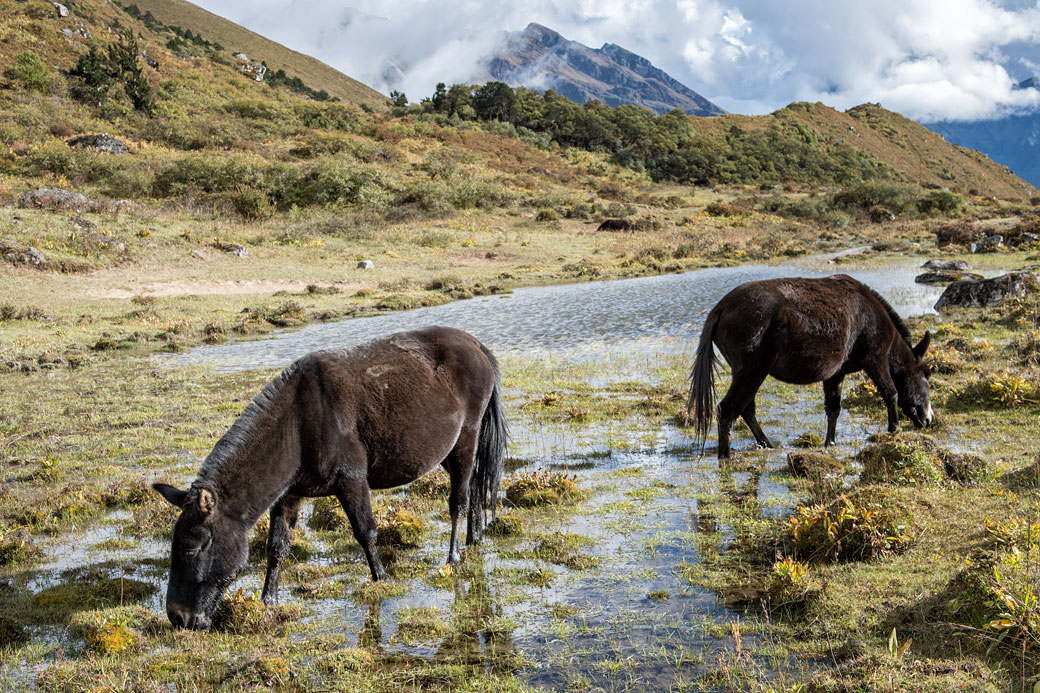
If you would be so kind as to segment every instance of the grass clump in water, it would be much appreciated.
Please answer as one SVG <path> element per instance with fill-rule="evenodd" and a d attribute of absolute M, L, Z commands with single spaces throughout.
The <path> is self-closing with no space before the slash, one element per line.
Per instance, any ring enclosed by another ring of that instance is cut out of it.
<path fill-rule="evenodd" d="M 788 468 L 792 475 L 800 477 L 820 477 L 840 473 L 845 466 L 835 458 L 827 454 L 812 452 L 793 452 L 787 454 L 787 462 Z"/>
<path fill-rule="evenodd" d="M 805 449 L 817 449 L 823 447 L 823 438 L 817 433 L 806 431 L 797 436 L 791 443 L 792 446 Z"/>
<path fill-rule="evenodd" d="M 497 516 L 487 527 L 486 530 L 487 534 L 497 537 L 515 537 L 522 536 L 524 532 L 523 524 L 519 516 L 509 514 Z"/>
<path fill-rule="evenodd" d="M 298 604 L 274 605 L 266 605 L 254 595 L 247 595 L 240 589 L 233 595 L 227 596 L 222 600 L 213 617 L 213 629 L 237 635 L 262 634 L 271 633 L 284 624 L 298 620 L 306 610 Z"/>
<path fill-rule="evenodd" d="M 314 499 L 312 513 L 308 521 L 308 528 L 320 531 L 338 531 L 347 527 L 347 519 L 338 500 L 333 497 L 326 497 Z"/>
<path fill-rule="evenodd" d="M 866 560 L 903 550 L 912 542 L 907 532 L 911 518 L 909 512 L 900 506 L 891 495 L 880 489 L 868 487 L 849 494 L 844 494 L 828 505 L 800 506 L 788 520 L 787 537 L 795 557 L 807 560 L 824 561 L 843 561 Z"/>
<path fill-rule="evenodd" d="M 377 543 L 382 546 L 390 546 L 408 548 L 414 548 L 418 546 L 425 528 L 425 524 L 419 516 L 407 509 L 396 509 L 389 513 L 385 524 L 379 527 Z"/>
<path fill-rule="evenodd" d="M 143 645 L 143 640 L 139 632 L 132 628 L 127 621 L 106 618 L 99 620 L 87 628 L 85 639 L 88 649 L 95 653 L 103 655 L 112 655 L 139 649 Z"/>
<path fill-rule="evenodd" d="M 577 502 L 582 496 L 573 477 L 562 472 L 550 470 L 538 470 L 533 472 L 519 472 L 506 484 L 506 498 L 513 506 L 526 508 Z"/>

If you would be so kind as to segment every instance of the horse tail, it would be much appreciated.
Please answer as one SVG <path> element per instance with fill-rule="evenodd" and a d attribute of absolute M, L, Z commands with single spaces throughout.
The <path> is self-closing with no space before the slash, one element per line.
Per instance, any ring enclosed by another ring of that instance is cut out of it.
<path fill-rule="evenodd" d="M 500 373 L 497 361 L 491 352 L 484 346 L 480 345 L 482 351 L 488 359 L 494 372 L 494 384 L 490 399 L 485 409 L 478 438 L 474 471 L 471 479 L 470 496 L 471 508 L 481 510 L 469 513 L 470 535 L 478 540 L 482 534 L 486 511 L 490 511 L 492 520 L 494 521 L 500 484 L 504 469 L 504 463 L 508 434 L 507 422 L 502 402 L 500 383 Z"/>
<path fill-rule="evenodd" d="M 715 392 L 714 388 L 715 362 L 714 339 L 721 312 L 717 305 L 708 315 L 703 328 L 690 376 L 691 386 L 687 402 L 687 417 L 692 413 L 696 434 L 703 442 L 706 438 L 709 432 L 715 408 Z"/>

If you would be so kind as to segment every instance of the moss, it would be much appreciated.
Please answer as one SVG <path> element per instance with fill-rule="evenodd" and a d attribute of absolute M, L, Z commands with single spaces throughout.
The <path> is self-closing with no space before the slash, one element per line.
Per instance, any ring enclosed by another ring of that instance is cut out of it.
<path fill-rule="evenodd" d="M 42 591 L 32 597 L 32 604 L 36 611 L 34 615 L 43 622 L 64 622 L 72 614 L 85 608 L 96 608 L 114 607 L 123 604 L 140 602 L 152 596 L 158 590 L 154 584 L 125 578 L 100 578 L 87 574 L 72 575 L 74 581 L 60 584 Z"/>
<path fill-rule="evenodd" d="M 123 621 L 108 619 L 103 619 L 87 628 L 85 639 L 88 649 L 95 653 L 103 655 L 111 655 L 139 649 L 143 644 L 143 639 L 140 633 Z"/>

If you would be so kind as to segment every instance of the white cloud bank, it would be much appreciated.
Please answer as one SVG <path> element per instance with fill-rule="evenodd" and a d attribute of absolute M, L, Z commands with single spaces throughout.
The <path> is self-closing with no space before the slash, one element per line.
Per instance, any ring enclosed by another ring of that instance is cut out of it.
<path fill-rule="evenodd" d="M 928 120 L 978 119 L 1040 106 L 1040 91 L 1014 88 L 1040 61 L 1040 2 L 972 0 L 663 0 L 526 0 L 460 0 L 450 3 L 416 0 L 357 0 L 347 9 L 337 0 L 252 1 L 196 0 L 197 4 L 304 53 L 308 53 L 383 92 L 403 90 L 413 101 L 431 93 L 436 82 L 468 82 L 480 60 L 499 45 L 504 32 L 520 30 L 533 20 L 592 47 L 613 42 L 644 57 L 727 110 L 744 113 L 765 113 L 797 100 L 820 101 L 841 109 L 871 100 L 913 118 Z"/>

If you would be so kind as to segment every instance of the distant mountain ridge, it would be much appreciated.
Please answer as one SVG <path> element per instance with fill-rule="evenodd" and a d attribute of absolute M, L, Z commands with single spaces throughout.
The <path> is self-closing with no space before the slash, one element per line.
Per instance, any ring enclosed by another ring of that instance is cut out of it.
<path fill-rule="evenodd" d="M 479 75 L 474 81 L 498 80 L 511 85 L 553 90 L 578 103 L 598 100 L 609 106 L 632 104 L 662 114 L 677 108 L 696 116 L 715 116 L 725 114 L 724 110 L 676 80 L 644 58 L 615 44 L 607 43 L 597 50 L 566 38 L 551 29 L 532 22 L 523 31 L 511 34 L 502 51 L 488 60 L 485 74 Z"/>
<path fill-rule="evenodd" d="M 951 121 L 922 123 L 928 128 L 942 135 L 951 143 L 983 152 L 995 161 L 1008 167 L 1016 174 L 1033 185 L 1040 187 L 1040 112 L 1035 111 L 1030 113 L 1013 114 L 999 118 L 975 121 Z M 1040 78 L 1034 76 L 1022 81 L 1016 86 L 1020 89 L 1040 89 Z"/>

